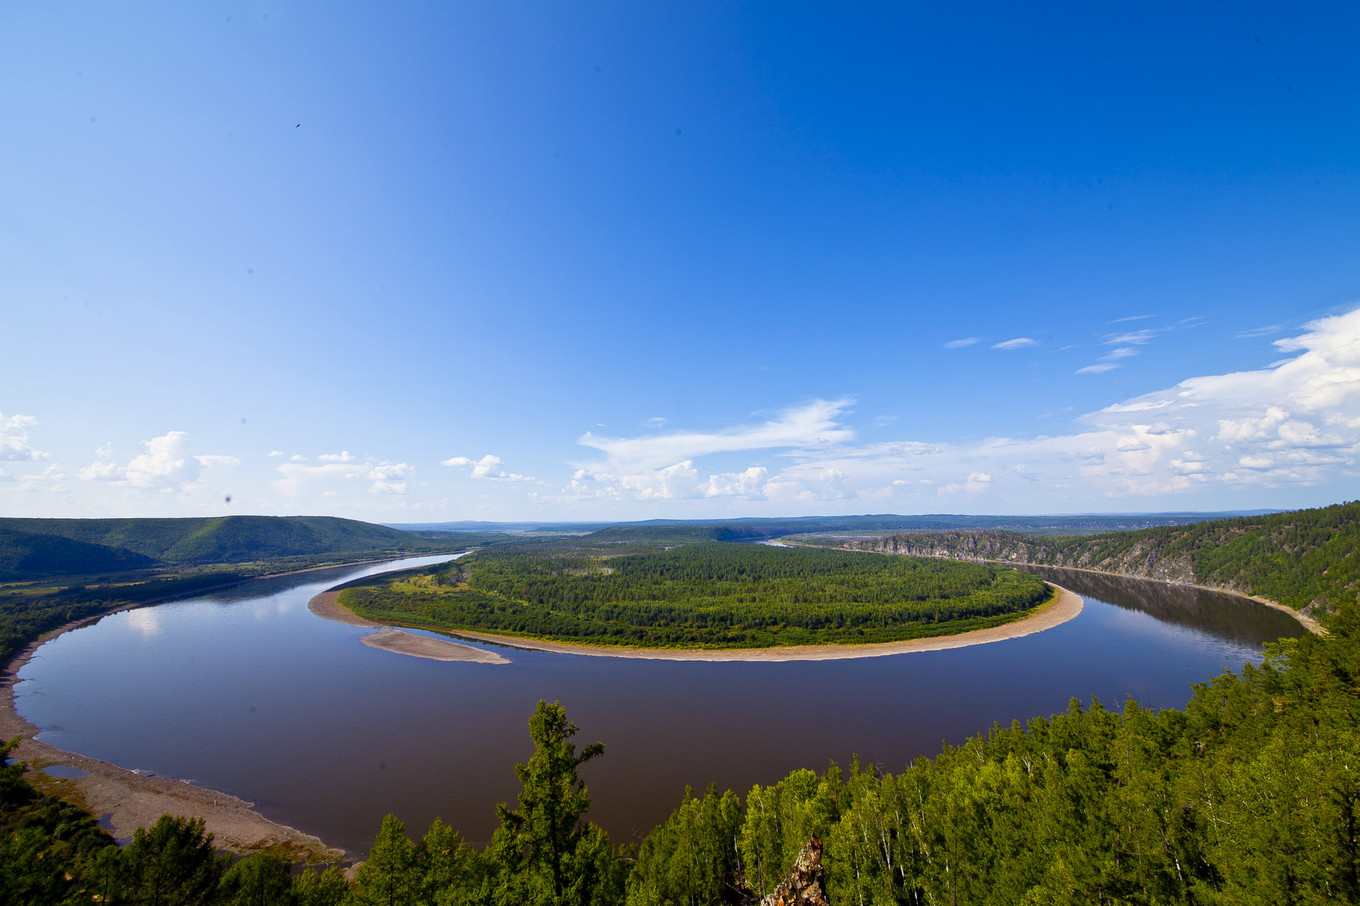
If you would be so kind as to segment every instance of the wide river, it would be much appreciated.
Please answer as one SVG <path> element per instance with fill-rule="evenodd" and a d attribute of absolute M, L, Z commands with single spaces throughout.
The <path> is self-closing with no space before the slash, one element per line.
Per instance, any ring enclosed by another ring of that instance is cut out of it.
<path fill-rule="evenodd" d="M 772 663 L 679 662 L 579 656 L 485 646 L 511 658 L 507 665 L 428 661 L 367 647 L 358 640 L 372 630 L 322 620 L 306 609 L 310 597 L 352 577 L 441 559 L 423 559 L 256 581 L 191 600 L 118 613 L 47 642 L 21 671 L 17 707 L 50 744 L 139 770 L 184 779 L 252 801 L 263 814 L 359 855 L 368 849 L 386 812 L 396 813 L 416 837 L 439 815 L 473 841 L 486 841 L 495 825 L 494 803 L 516 801 L 513 764 L 531 754 L 526 722 L 539 699 L 560 700 L 581 730 L 576 743 L 605 742 L 606 754 L 582 768 L 594 800 L 590 816 L 618 842 L 641 837 L 677 805 L 686 784 L 700 790 L 710 783 L 745 794 L 752 784 L 770 784 L 796 768 L 824 769 L 832 758 L 844 766 L 853 754 L 890 772 L 999 723 L 1062 711 L 1072 698 L 1118 707 L 1129 696 L 1153 708 L 1182 707 L 1198 681 L 1261 659 L 1263 642 L 1304 632 L 1292 617 L 1244 599 L 1190 589 L 1062 571 L 1045 575 L 1086 597 L 1078 618 L 1038 635 L 962 649 L 839 661 Z"/>

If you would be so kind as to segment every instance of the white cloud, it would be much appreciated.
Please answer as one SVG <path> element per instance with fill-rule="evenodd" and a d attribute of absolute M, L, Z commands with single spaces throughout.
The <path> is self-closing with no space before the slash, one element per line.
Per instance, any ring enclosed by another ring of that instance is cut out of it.
<path fill-rule="evenodd" d="M 578 439 L 578 443 L 602 451 L 615 470 L 632 473 L 669 467 L 678 462 L 716 453 L 785 448 L 811 448 L 849 441 L 854 432 L 836 421 L 851 403 L 849 399 L 833 401 L 819 400 L 785 411 L 777 418 L 756 424 L 742 426 L 718 432 L 678 432 L 634 438 L 611 439 L 598 437 L 589 432 Z"/>
<path fill-rule="evenodd" d="M 364 477 L 374 481 L 389 481 L 408 476 L 414 472 L 414 468 L 405 462 L 397 463 L 384 462 L 370 466 Z"/>
<path fill-rule="evenodd" d="M 305 457 L 295 456 L 275 467 L 281 477 L 273 482 L 274 489 L 289 497 L 317 496 L 322 498 L 337 497 L 357 483 L 365 481 L 369 482 L 368 492 L 376 494 L 406 494 L 407 483 L 401 480 L 416 471 L 408 463 L 379 460 L 369 457 L 361 459 L 345 451 L 340 454 L 324 454 L 317 457 L 318 464 L 309 464 Z"/>
<path fill-rule="evenodd" d="M 1037 341 L 1028 337 L 1018 337 L 993 344 L 991 348 L 1001 350 L 1011 350 L 1024 348 L 1037 345 Z"/>
<path fill-rule="evenodd" d="M 1086 366 L 1076 370 L 1075 374 L 1100 374 L 1114 369 L 1119 366 L 1111 363 L 1100 363 Z"/>
<path fill-rule="evenodd" d="M 48 459 L 48 454 L 32 447 L 28 440 L 28 429 L 39 423 L 36 417 L 21 415 L 6 416 L 0 412 L 0 461 L 42 461 Z"/>
<path fill-rule="evenodd" d="M 441 462 L 445 466 L 470 469 L 470 477 L 485 480 L 505 482 L 537 481 L 531 476 L 508 472 L 501 468 L 502 464 L 501 458 L 492 454 L 487 454 L 478 460 L 473 460 L 467 457 L 461 456 L 452 457 Z"/>
<path fill-rule="evenodd" d="M 82 468 L 75 474 L 78 479 L 84 481 L 119 482 L 134 488 L 182 492 L 199 481 L 204 469 L 223 469 L 240 465 L 240 460 L 234 456 L 218 454 L 194 455 L 190 449 L 187 432 L 172 431 L 143 442 L 144 451 L 131 459 L 125 466 L 106 460 L 112 453 L 112 445 L 104 444 L 95 452 L 101 459 Z"/>
<path fill-rule="evenodd" d="M 1075 432 L 1027 438 L 996 437 L 973 443 L 935 444 L 911 440 L 856 445 L 850 428 L 841 422 L 848 402 L 820 402 L 792 410 L 771 421 L 715 433 L 683 432 L 618 439 L 585 436 L 581 442 L 605 453 L 603 462 L 581 464 L 565 494 L 573 500 L 612 500 L 727 496 L 785 504 L 858 498 L 901 511 L 929 507 L 943 495 L 969 499 L 972 509 L 1049 511 L 1062 506 L 1090 507 L 1098 499 L 1155 500 L 1163 507 L 1182 492 L 1218 488 L 1317 486 L 1360 468 L 1360 309 L 1310 324 L 1300 334 L 1275 344 L 1290 356 L 1264 369 L 1194 377 L 1165 389 L 1115 403 L 1082 417 Z M 753 463 L 743 469 L 706 467 L 705 455 L 772 449 L 781 464 Z"/>
<path fill-rule="evenodd" d="M 171 431 L 164 435 L 144 442 L 145 452 L 133 458 L 125 468 L 123 478 L 133 487 L 156 488 L 180 488 L 198 479 L 201 463 L 190 453 L 187 433 L 182 431 Z"/>
<path fill-rule="evenodd" d="M 1110 335 L 1105 341 L 1106 345 L 1124 346 L 1133 345 L 1145 345 L 1167 330 L 1164 327 L 1159 329 L 1146 329 Z"/>
<path fill-rule="evenodd" d="M 266 455 L 270 458 L 275 458 L 282 457 L 287 455 L 285 451 L 277 450 L 272 450 Z"/>
<path fill-rule="evenodd" d="M 960 493 L 975 494 L 982 492 L 992 485 L 992 476 L 982 472 L 973 472 L 968 475 L 966 480 L 962 482 L 953 482 L 940 486 L 937 490 L 938 495 L 948 495 Z"/>
<path fill-rule="evenodd" d="M 982 338 L 978 337 L 967 337 L 949 341 L 944 344 L 944 348 L 949 349 L 953 349 L 964 348 L 981 342 Z"/>
<path fill-rule="evenodd" d="M 84 467 L 77 472 L 77 479 L 91 481 L 107 481 L 122 480 L 125 469 L 112 462 L 96 462 Z"/>
<path fill-rule="evenodd" d="M 582 464 L 563 493 L 571 500 L 609 500 L 627 498 L 642 500 L 711 497 L 755 497 L 779 495 L 781 488 L 767 485 L 768 468 L 755 464 L 741 471 L 701 474 L 694 462 L 703 456 L 762 450 L 806 450 L 827 449 L 854 438 L 852 430 L 838 421 L 852 401 L 844 399 L 834 401 L 818 400 L 786 410 L 773 419 L 716 432 L 675 432 L 632 438 L 600 438 L 588 432 L 577 442 L 605 453 L 605 462 Z"/>
<path fill-rule="evenodd" d="M 407 493 L 407 483 L 402 481 L 392 481 L 380 480 L 374 482 L 369 489 L 370 493 L 392 494 L 401 495 Z"/>
<path fill-rule="evenodd" d="M 702 487 L 702 494 L 707 497 L 728 496 L 754 497 L 761 493 L 769 474 L 767 468 L 754 466 L 741 472 L 710 475 L 706 483 Z"/>

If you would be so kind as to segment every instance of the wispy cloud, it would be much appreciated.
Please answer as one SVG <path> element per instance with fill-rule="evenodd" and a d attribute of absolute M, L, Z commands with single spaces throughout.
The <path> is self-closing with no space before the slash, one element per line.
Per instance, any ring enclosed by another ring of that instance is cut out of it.
<path fill-rule="evenodd" d="M 1037 345 L 1037 341 L 1028 337 L 1018 337 L 993 344 L 991 348 L 999 350 L 1012 350 L 1024 348 Z"/>
<path fill-rule="evenodd" d="M 566 498 L 576 500 L 640 499 L 645 500 L 728 496 L 754 498 L 775 492 L 766 481 L 769 474 L 764 465 L 754 465 L 740 471 L 701 474 L 695 462 L 705 456 L 761 451 L 809 451 L 849 442 L 855 433 L 840 421 L 852 403 L 851 399 L 817 400 L 784 411 L 774 418 L 717 432 L 675 432 L 631 438 L 602 438 L 588 432 L 577 442 L 605 453 L 604 461 L 581 464 L 563 493 Z"/>
<path fill-rule="evenodd" d="M 602 451 L 611 466 L 629 471 L 659 468 L 714 453 L 787 448 L 815 447 L 847 441 L 853 437 L 853 431 L 838 422 L 838 418 L 852 404 L 850 399 L 832 401 L 818 400 L 786 411 L 774 419 L 717 432 L 676 432 L 632 438 L 604 438 L 588 432 L 577 440 L 579 444 Z"/>
<path fill-rule="evenodd" d="M 1128 399 L 1082 416 L 1077 432 L 1028 438 L 996 437 L 973 443 L 929 443 L 911 440 L 859 445 L 843 421 L 848 401 L 818 402 L 792 410 L 768 422 L 711 434 L 694 432 L 605 441 L 588 434 L 581 442 L 605 452 L 607 461 L 579 469 L 563 497 L 570 499 L 663 499 L 732 496 L 782 505 L 856 499 L 902 511 L 967 500 L 970 507 L 1050 509 L 1064 505 L 1091 507 L 1099 499 L 1157 500 L 1209 488 L 1312 486 L 1360 466 L 1360 308 L 1350 313 L 1313 322 L 1299 335 L 1275 343 L 1287 357 L 1265 369 L 1193 377 L 1165 389 Z M 704 457 L 710 454 L 775 450 L 781 464 L 754 463 L 743 470 L 707 468 Z M 1115 359 L 1129 356 L 1123 343 L 1114 349 Z M 1115 367 L 1107 362 L 1087 367 L 1092 370 Z"/>
<path fill-rule="evenodd" d="M 1104 341 L 1105 345 L 1125 346 L 1130 345 L 1145 345 L 1169 330 L 1169 328 L 1157 328 L 1155 329 L 1146 329 L 1119 333 L 1108 336 Z"/>
<path fill-rule="evenodd" d="M 944 344 L 944 348 L 949 349 L 956 349 L 968 347 L 981 342 L 983 338 L 977 337 L 967 337 L 949 341 Z"/>

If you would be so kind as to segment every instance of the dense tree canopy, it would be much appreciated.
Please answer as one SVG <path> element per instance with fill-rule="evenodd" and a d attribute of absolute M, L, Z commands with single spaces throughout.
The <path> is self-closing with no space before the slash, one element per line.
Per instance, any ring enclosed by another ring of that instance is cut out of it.
<path fill-rule="evenodd" d="M 880 642 L 959 632 L 1004 623 L 1045 602 L 1051 594 L 1040 579 L 1004 567 L 837 551 L 711 542 L 658 549 L 629 546 L 628 553 L 570 547 L 496 548 L 423 573 L 362 583 L 341 592 L 341 603 L 369 619 L 449 629 L 469 629 L 611 645 L 724 648 L 811 644 Z"/>

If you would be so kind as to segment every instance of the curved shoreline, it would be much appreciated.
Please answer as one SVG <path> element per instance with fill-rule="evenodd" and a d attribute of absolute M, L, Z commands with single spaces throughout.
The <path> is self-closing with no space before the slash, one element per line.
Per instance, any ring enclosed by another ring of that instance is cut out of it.
<path fill-rule="evenodd" d="M 983 562 L 1009 566 L 1013 568 L 1027 566 L 1042 569 L 1069 570 L 1125 580 L 1143 581 L 1218 593 L 1246 599 L 1291 616 L 1302 626 L 1311 633 L 1317 635 L 1327 635 L 1327 630 L 1316 619 L 1302 612 L 1270 599 L 1255 595 L 1249 595 L 1234 589 L 1132 575 L 1084 567 L 1058 566 L 1047 564 L 1023 563 L 995 560 L 970 561 L 971 562 Z"/>
<path fill-rule="evenodd" d="M 100 819 L 101 824 L 120 840 L 130 839 L 137 828 L 151 826 L 164 814 L 203 819 L 216 847 L 241 854 L 279 845 L 307 860 L 342 861 L 349 857 L 342 850 L 327 846 L 320 838 L 268 819 L 254 810 L 254 803 L 185 781 L 139 773 L 105 761 L 62 749 L 37 739 L 39 729 L 18 713 L 15 696 L 19 672 L 44 643 L 59 635 L 108 615 L 75 621 L 41 636 L 12 659 L 0 677 L 0 740 L 20 739 L 11 756 L 26 763 L 30 776 L 49 766 L 73 768 L 85 776 L 59 779 L 29 777 L 39 788 L 75 802 Z"/>
<path fill-rule="evenodd" d="M 857 645 L 836 644 L 745 649 L 670 649 L 613 647 L 543 640 L 461 630 L 440 630 L 456 637 L 514 648 L 588 656 L 677 661 L 778 662 L 842 660 L 954 649 L 1024 637 L 1061 625 L 1081 614 L 1083 597 L 1052 583 L 1047 583 L 1056 592 L 1053 599 L 1022 619 L 999 626 L 946 636 Z M 379 627 L 388 625 L 361 618 L 338 603 L 338 592 L 325 592 L 309 601 L 309 610 L 321 617 L 356 626 Z"/>
<path fill-rule="evenodd" d="M 100 819 L 101 824 L 120 840 L 130 839 L 138 827 L 150 827 L 163 814 L 202 819 L 217 848 L 243 854 L 275 846 L 286 848 L 301 860 L 347 862 L 350 854 L 328 845 L 318 837 L 274 821 L 254 810 L 254 803 L 186 781 L 142 773 L 78 753 L 67 751 L 37 739 L 40 730 L 18 712 L 15 691 L 20 672 L 43 644 L 67 632 L 94 623 L 112 614 L 182 599 L 182 595 L 124 605 L 68 623 L 42 634 L 12 658 L 0 674 L 0 741 L 20 740 L 11 757 L 26 763 L 31 780 L 38 788 L 74 802 Z M 272 573 L 196 590 L 194 596 L 262 579 L 405 559 L 395 557 Z M 71 778 L 36 777 L 47 766 L 71 768 L 85 775 Z"/>

